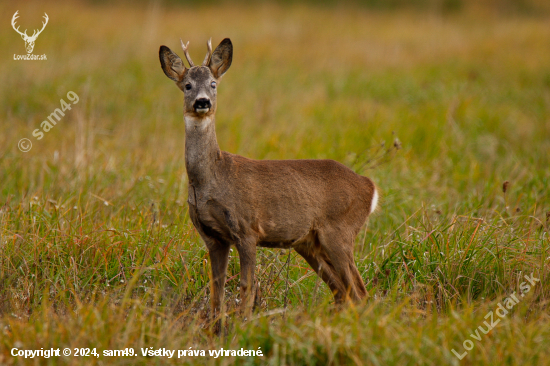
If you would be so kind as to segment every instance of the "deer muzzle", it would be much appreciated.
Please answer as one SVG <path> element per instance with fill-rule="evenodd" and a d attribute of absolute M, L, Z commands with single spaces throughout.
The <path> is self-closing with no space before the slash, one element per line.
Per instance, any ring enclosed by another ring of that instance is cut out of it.
<path fill-rule="evenodd" d="M 198 98 L 200 99 L 196 99 L 194 104 L 193 107 L 196 113 L 203 114 L 207 113 L 210 109 L 212 106 L 210 99 L 206 98 Z"/>

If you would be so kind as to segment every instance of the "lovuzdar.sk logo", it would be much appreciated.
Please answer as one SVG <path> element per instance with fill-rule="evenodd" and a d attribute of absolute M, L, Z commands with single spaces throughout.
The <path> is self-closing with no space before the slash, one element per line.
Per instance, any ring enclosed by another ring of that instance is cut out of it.
<path fill-rule="evenodd" d="M 46 26 L 49 19 L 47 14 L 44 15 L 45 22 L 42 23 L 42 29 L 38 30 L 34 30 L 32 36 L 27 36 L 27 29 L 23 32 L 19 31 L 19 26 L 16 27 L 16 20 L 19 16 L 18 17 L 18 12 L 17 10 L 12 19 L 12 26 L 15 31 L 20 34 L 23 39 L 25 43 L 25 47 L 28 55 L 14 55 L 14 60 L 46 60 L 46 55 L 36 55 L 32 54 L 37 37 L 39 36 Z"/>

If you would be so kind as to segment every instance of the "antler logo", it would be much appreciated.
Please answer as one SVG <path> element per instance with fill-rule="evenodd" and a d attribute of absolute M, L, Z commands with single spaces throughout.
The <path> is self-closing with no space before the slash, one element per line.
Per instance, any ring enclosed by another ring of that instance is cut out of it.
<path fill-rule="evenodd" d="M 16 28 L 16 20 L 19 16 L 18 17 L 18 12 L 17 10 L 12 19 L 12 26 L 15 31 L 20 34 L 24 41 L 25 41 L 25 46 L 28 54 L 32 53 L 36 39 L 38 36 L 44 29 L 48 22 L 48 17 L 46 13 L 44 17 L 46 21 L 42 23 L 43 25 L 42 29 L 38 31 L 39 30 L 34 30 L 33 35 L 29 37 L 26 33 L 27 29 L 23 32 L 19 31 L 19 27 Z"/>

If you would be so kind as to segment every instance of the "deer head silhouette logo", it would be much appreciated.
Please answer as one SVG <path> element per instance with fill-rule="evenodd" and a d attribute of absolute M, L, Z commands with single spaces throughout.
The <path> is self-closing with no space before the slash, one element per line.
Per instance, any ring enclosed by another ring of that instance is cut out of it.
<path fill-rule="evenodd" d="M 28 54 L 32 53 L 36 39 L 38 36 L 44 29 L 48 22 L 48 17 L 46 13 L 44 17 L 46 21 L 42 23 L 43 25 L 42 29 L 38 31 L 36 30 L 35 29 L 32 36 L 28 36 L 26 33 L 27 29 L 23 32 L 19 31 L 19 27 L 16 28 L 16 20 L 18 17 L 18 12 L 17 10 L 12 19 L 12 26 L 15 31 L 20 34 L 23 39 L 25 42 L 25 47 L 27 51 Z"/>

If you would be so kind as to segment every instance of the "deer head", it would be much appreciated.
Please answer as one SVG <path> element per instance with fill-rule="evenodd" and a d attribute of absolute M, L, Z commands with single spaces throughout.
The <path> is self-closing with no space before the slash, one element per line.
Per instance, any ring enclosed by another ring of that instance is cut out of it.
<path fill-rule="evenodd" d="M 185 57 L 190 65 L 189 70 L 185 65 L 178 55 L 173 52 L 166 46 L 161 46 L 159 53 L 162 68 L 164 72 L 184 93 L 184 115 L 187 117 L 201 119 L 212 116 L 216 110 L 217 85 L 223 75 L 231 65 L 233 49 L 230 39 L 226 37 L 218 46 L 213 53 L 210 39 L 207 43 L 207 47 L 208 51 L 201 66 L 195 66 L 188 52 L 188 42 L 186 46 L 181 42 Z"/>
<path fill-rule="evenodd" d="M 18 12 L 17 10 L 12 19 L 12 26 L 15 31 L 20 34 L 24 41 L 25 41 L 25 45 L 27 52 L 28 53 L 32 53 L 34 46 L 35 41 L 38 36 L 44 29 L 48 22 L 48 17 L 46 13 L 44 17 L 46 21 L 42 23 L 43 25 L 42 29 L 38 31 L 39 30 L 34 30 L 33 35 L 29 37 L 26 33 L 27 29 L 23 32 L 19 31 L 19 27 L 16 28 L 16 20 L 18 17 Z"/>

